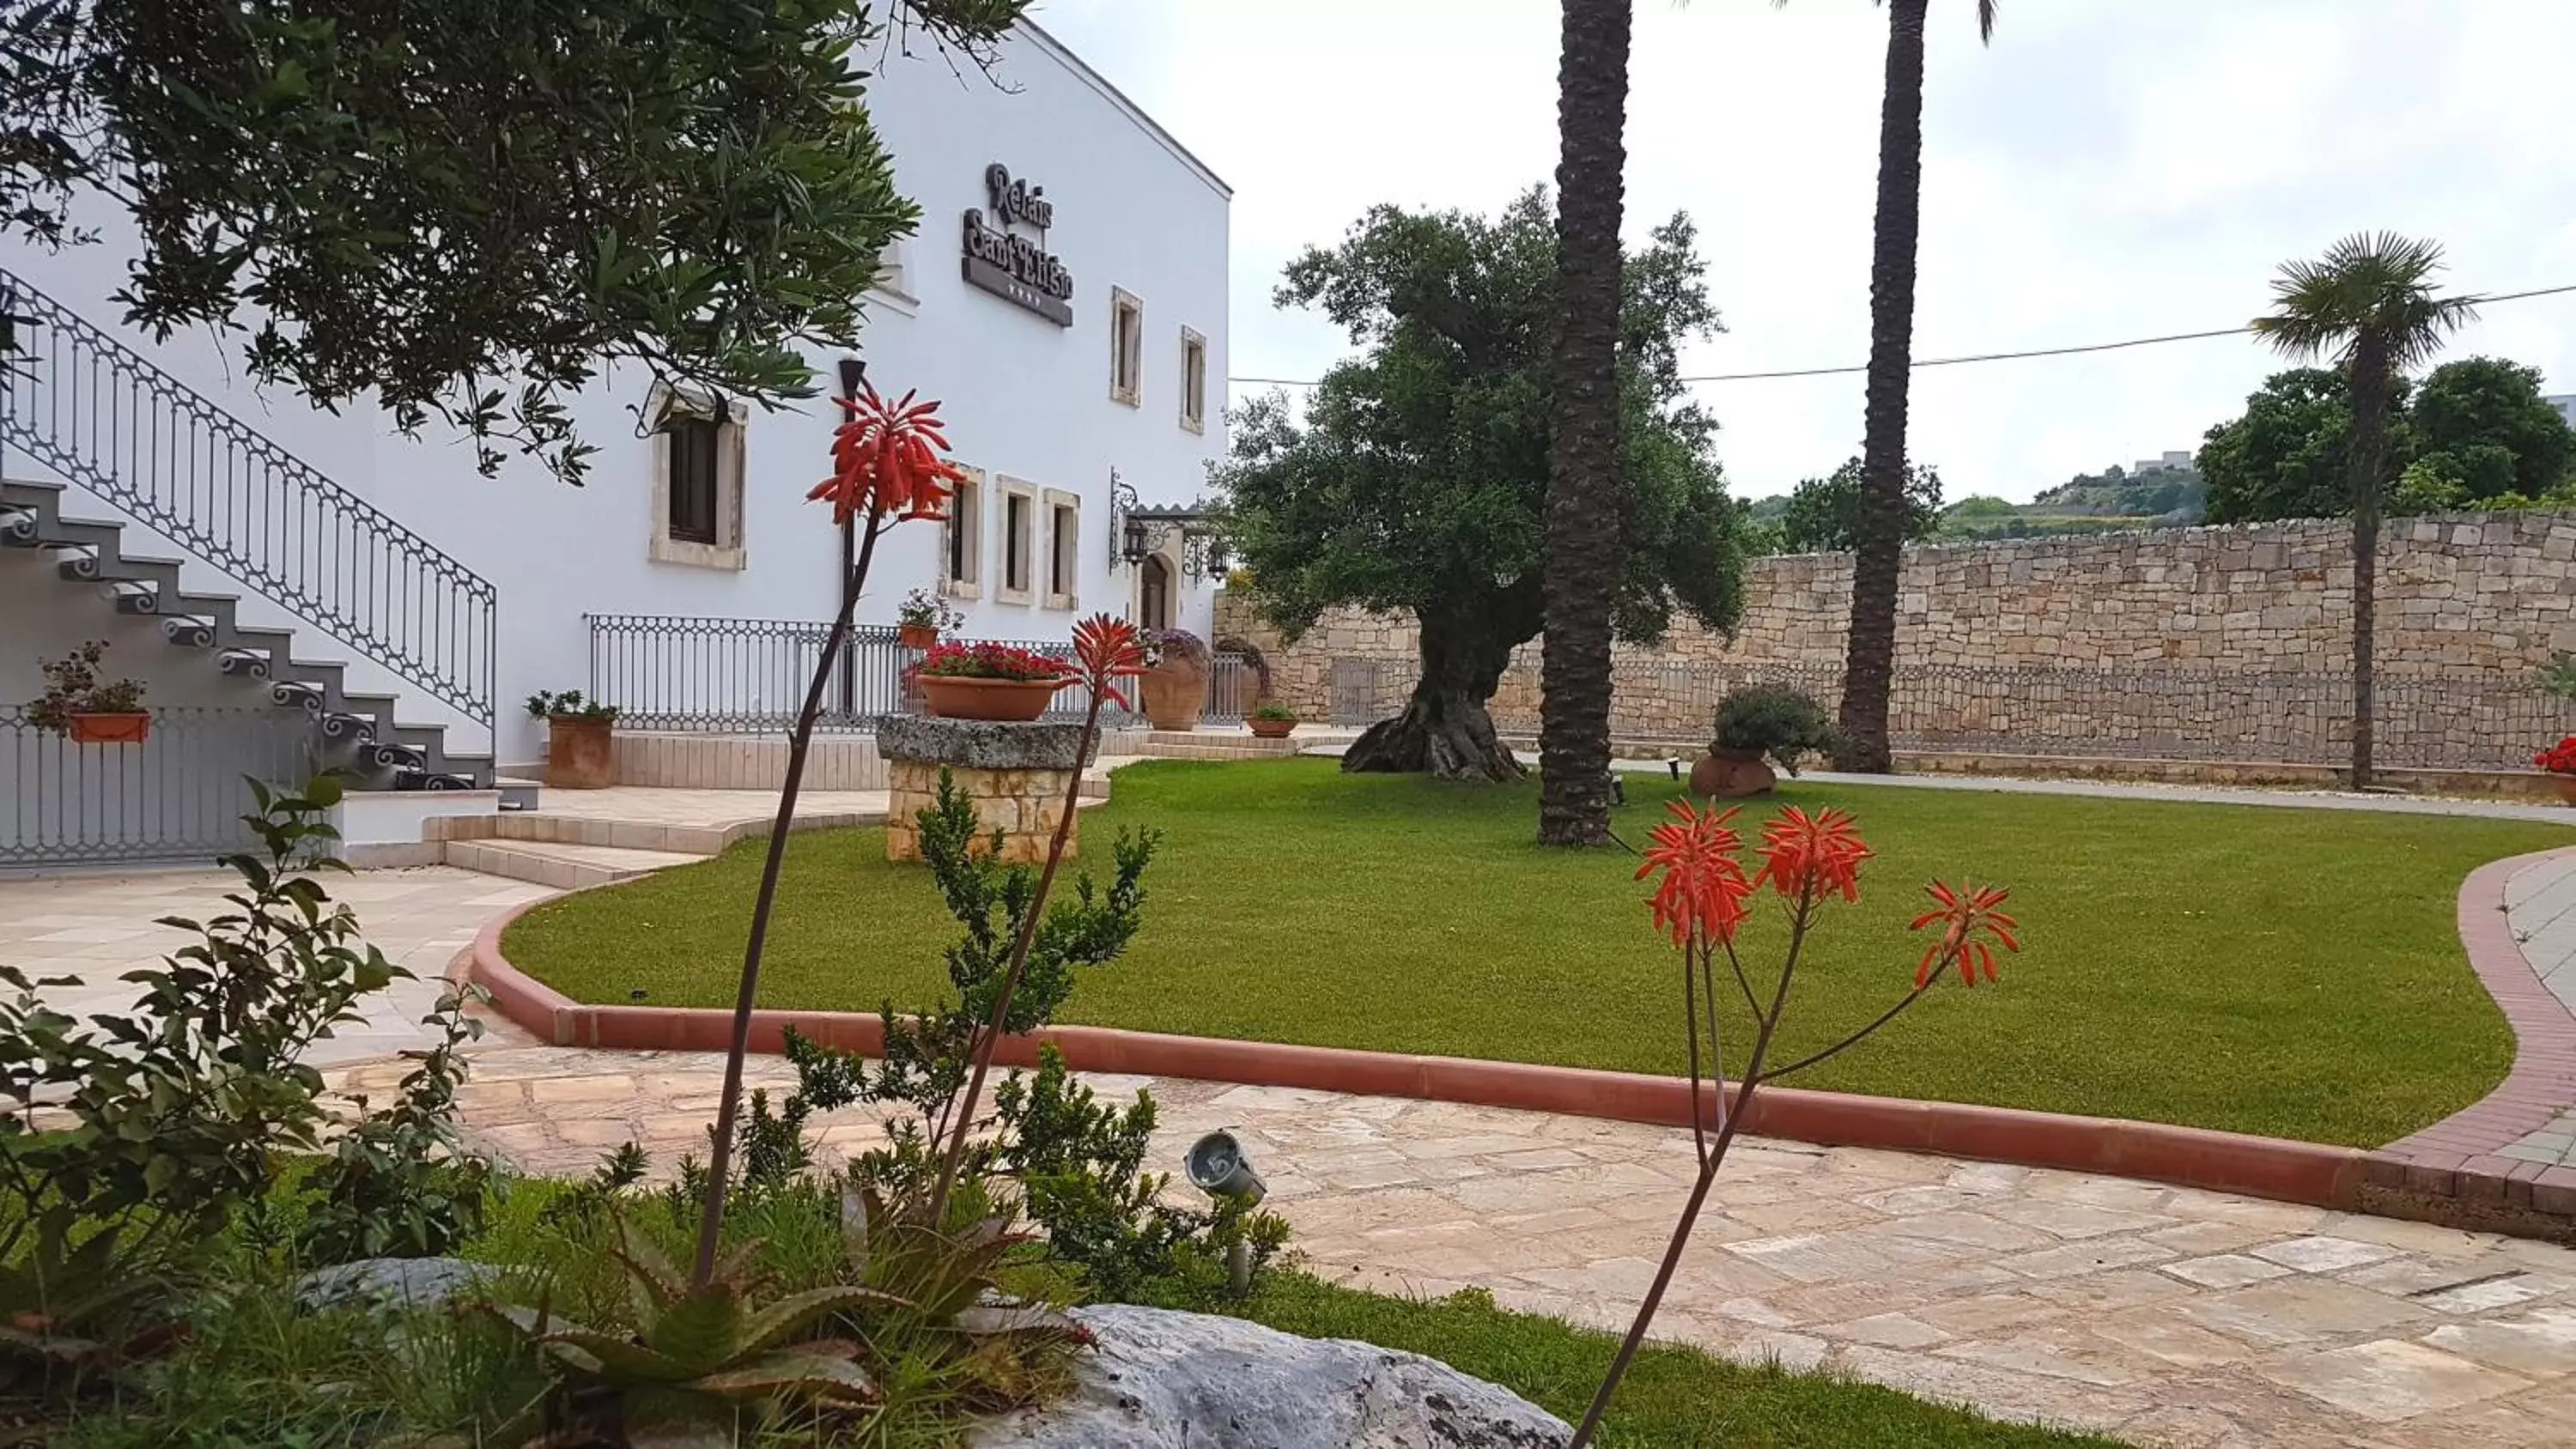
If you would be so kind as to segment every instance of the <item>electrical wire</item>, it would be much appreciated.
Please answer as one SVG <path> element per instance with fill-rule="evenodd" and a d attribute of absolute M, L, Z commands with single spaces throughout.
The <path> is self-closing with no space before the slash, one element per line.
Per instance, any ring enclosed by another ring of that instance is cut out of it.
<path fill-rule="evenodd" d="M 2049 348 L 1922 359 L 1912 362 L 1914 369 L 2095 353 L 2171 343 L 2243 335 L 2254 331 L 2250 324 L 2226 328 Z M 1845 366 L 1683 376 L 1678 381 L 1691 384 L 1858 374 L 1867 371 L 1866 364 Z M 2490 295 L 2473 295 L 2467 299 L 2477 306 L 2576 291 L 2576 283 Z M 1231 377 L 1229 384 L 1313 387 L 1316 381 L 1268 377 Z"/>

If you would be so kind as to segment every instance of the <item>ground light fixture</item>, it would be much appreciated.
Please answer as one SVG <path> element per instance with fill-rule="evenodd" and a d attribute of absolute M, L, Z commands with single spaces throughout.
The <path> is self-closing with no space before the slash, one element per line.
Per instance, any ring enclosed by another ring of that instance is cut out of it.
<path fill-rule="evenodd" d="M 1191 1148 L 1185 1157 L 1185 1170 L 1191 1184 L 1215 1199 L 1236 1200 L 1246 1209 L 1258 1205 L 1266 1195 L 1266 1187 L 1239 1140 L 1229 1131 L 1219 1130 L 1206 1133 Z M 1251 1273 L 1249 1242 L 1239 1234 L 1228 1250 L 1228 1277 L 1234 1293 L 1241 1294 L 1249 1290 Z"/>

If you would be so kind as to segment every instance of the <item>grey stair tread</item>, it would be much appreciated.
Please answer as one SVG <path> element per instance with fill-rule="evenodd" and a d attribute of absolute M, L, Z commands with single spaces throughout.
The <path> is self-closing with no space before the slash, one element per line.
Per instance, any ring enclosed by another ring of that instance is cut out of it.
<path fill-rule="evenodd" d="M 66 485 L 31 479 L 8 479 L 0 481 L 0 493 L 18 490 L 27 490 L 47 492 L 59 494 L 66 491 Z"/>
<path fill-rule="evenodd" d="M 177 568 L 182 566 L 186 561 L 182 559 L 124 553 L 120 550 L 116 562 L 123 564 L 151 567 L 164 567 Z"/>

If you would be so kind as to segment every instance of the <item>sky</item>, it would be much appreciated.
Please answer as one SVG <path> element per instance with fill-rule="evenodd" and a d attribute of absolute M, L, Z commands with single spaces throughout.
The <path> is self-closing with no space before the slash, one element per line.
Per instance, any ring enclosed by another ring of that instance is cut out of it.
<path fill-rule="evenodd" d="M 2392 229 L 2442 242 L 2456 290 L 2488 294 L 2576 282 L 2576 0 L 2003 0 L 1992 46 L 1980 47 L 1971 0 L 1931 0 L 1916 358 L 2080 344 L 2233 326 L 2266 309 L 2276 268 L 2357 229 Z M 1040 0 L 1031 13 L 1231 183 L 1231 374 L 1311 380 L 1350 346 L 1322 317 L 1272 306 L 1279 270 L 1305 246 L 1333 241 L 1370 204 L 1491 211 L 1553 172 L 1557 5 L 1539 0 Z M 1676 209 L 1693 215 L 1725 333 L 1688 349 L 1688 371 L 1719 373 L 1858 365 L 1867 357 L 1868 285 L 1886 12 L 1862 0 L 1638 0 L 1628 119 L 1627 232 L 1632 242 Z M 1991 493 L 2019 501 L 2077 474 L 2197 444 L 2281 363 L 2250 338 L 2233 337 L 2086 356 L 1917 370 L 1912 390 L 1910 453 L 1941 470 L 1949 499 Z M 1858 452 L 1862 379 L 1852 376 L 1704 384 L 1697 391 L 1722 423 L 1717 450 L 1738 496 L 1773 495 Z M 2552 392 L 2576 392 L 2576 294 L 2496 305 L 2447 354 L 2495 353 L 2541 368 Z"/>

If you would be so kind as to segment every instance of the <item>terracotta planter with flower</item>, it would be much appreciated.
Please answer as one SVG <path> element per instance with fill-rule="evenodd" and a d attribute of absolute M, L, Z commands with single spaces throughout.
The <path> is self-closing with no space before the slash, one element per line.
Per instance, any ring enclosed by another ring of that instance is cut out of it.
<path fill-rule="evenodd" d="M 968 720 L 1029 721 L 1039 718 L 1068 679 L 1064 664 L 1057 659 L 1009 646 L 988 643 L 969 645 L 946 644 L 933 647 L 913 675 L 931 715 Z"/>
<path fill-rule="evenodd" d="M 543 720 L 548 728 L 545 784 L 550 787 L 570 789 L 606 788 L 614 784 L 613 727 L 620 710 L 618 706 L 586 701 L 580 691 L 541 691 L 530 697 L 525 706 L 531 717 Z"/>
<path fill-rule="evenodd" d="M 916 588 L 908 594 L 897 609 L 898 641 L 904 649 L 927 652 L 938 643 L 943 634 L 961 627 L 963 618 L 946 599 L 926 588 Z"/>
<path fill-rule="evenodd" d="M 44 693 L 24 707 L 27 721 L 38 729 L 60 734 L 79 744 L 142 744 L 149 735 L 150 717 L 140 708 L 145 686 L 134 680 L 103 681 L 98 674 L 107 646 L 106 641 L 88 641 L 60 660 L 43 661 L 40 666 L 46 685 Z"/>

